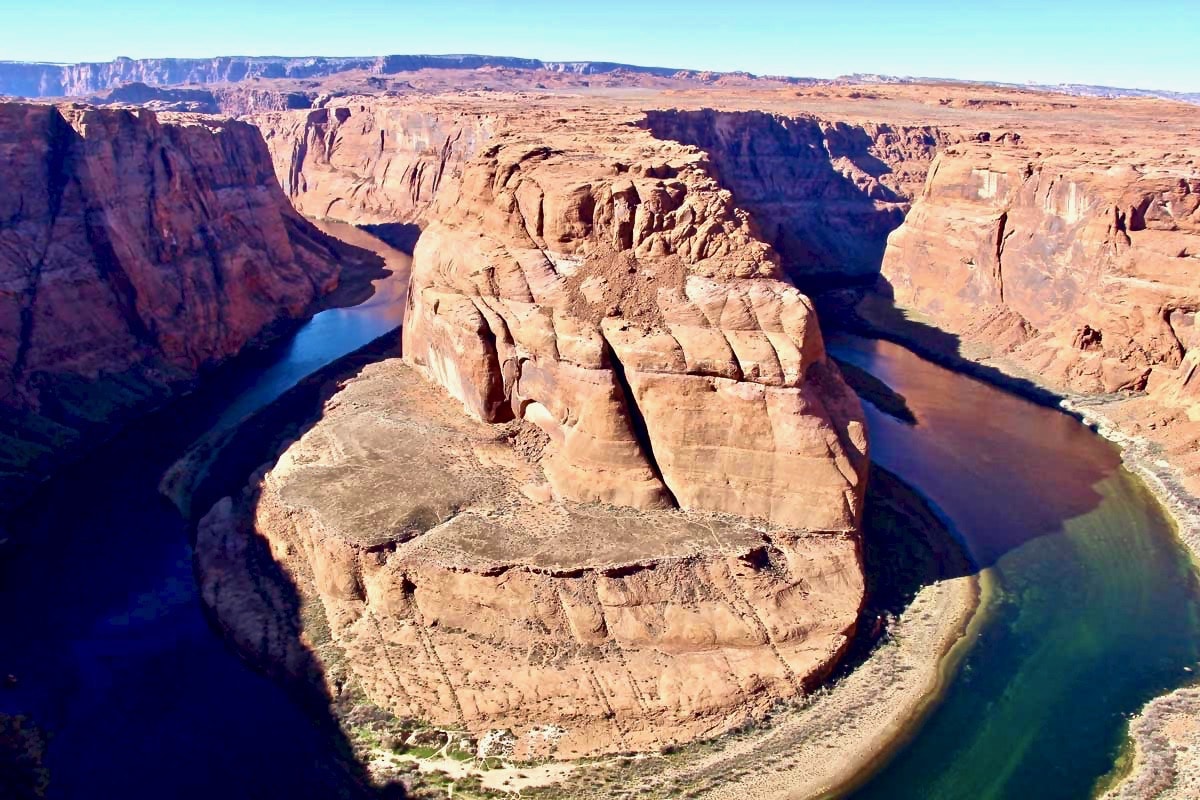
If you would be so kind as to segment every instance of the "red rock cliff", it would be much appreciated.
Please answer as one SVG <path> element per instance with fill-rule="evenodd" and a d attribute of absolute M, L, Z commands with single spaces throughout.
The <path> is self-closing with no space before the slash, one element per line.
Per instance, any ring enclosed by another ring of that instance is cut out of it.
<path fill-rule="evenodd" d="M 336 246 L 294 212 L 275 182 L 268 153 L 256 128 L 243 123 L 182 118 L 158 119 L 153 113 L 0 103 L 0 156 L 6 190 L 0 198 L 0 403 L 5 407 L 3 485 L 15 491 L 84 441 L 196 377 L 200 370 L 233 355 L 281 319 L 297 317 L 338 282 Z"/>

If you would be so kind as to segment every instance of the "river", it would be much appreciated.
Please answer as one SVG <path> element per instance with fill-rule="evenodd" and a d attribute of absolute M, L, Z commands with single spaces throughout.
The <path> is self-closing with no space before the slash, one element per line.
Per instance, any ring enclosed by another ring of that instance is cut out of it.
<path fill-rule="evenodd" d="M 856 798 L 1082 799 L 1111 767 L 1124 733 L 1124 718 L 1153 696 L 1186 682 L 1200 655 L 1200 606 L 1194 574 L 1165 514 L 1142 484 L 1122 467 L 1117 449 L 1068 416 L 928 363 L 898 345 L 834 333 L 829 339 L 831 353 L 876 375 L 904 396 L 918 423 L 907 425 L 868 406 L 873 459 L 927 496 L 944 513 L 993 588 L 984 605 L 986 619 L 941 702 L 891 761 L 852 795 Z M 0 564 L 0 670 L 18 676 L 17 686 L 0 690 L 0 712 L 28 712 L 53 735 L 47 758 L 53 798 L 319 798 L 357 796 L 351 768 L 330 743 L 330 728 L 234 656 L 204 617 L 194 580 L 188 523 L 157 489 L 162 474 L 197 438 L 229 428 L 319 368 L 398 327 L 403 314 L 408 264 L 403 256 L 355 230 L 331 228 L 331 233 L 385 253 L 394 271 L 361 306 L 320 312 L 285 343 L 240 359 L 198 392 L 147 418 L 48 483 L 12 521 L 18 545 Z"/>
<path fill-rule="evenodd" d="M 1069 416 L 933 364 L 893 343 L 834 333 L 827 343 L 833 355 L 868 371 L 904 396 L 918 423 L 910 426 L 866 404 L 873 460 L 903 478 L 939 508 L 988 580 L 983 625 L 943 698 L 912 738 L 877 775 L 851 796 L 857 800 L 1040 800 L 1088 798 L 1099 778 L 1111 769 L 1125 735 L 1125 719 L 1147 700 L 1191 680 L 1200 654 L 1200 605 L 1195 574 L 1169 518 L 1141 481 L 1122 466 L 1118 449 Z"/>

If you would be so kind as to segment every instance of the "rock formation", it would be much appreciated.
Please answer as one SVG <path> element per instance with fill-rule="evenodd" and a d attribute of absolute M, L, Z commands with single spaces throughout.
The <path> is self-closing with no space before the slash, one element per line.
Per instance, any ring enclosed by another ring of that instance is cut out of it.
<path fill-rule="evenodd" d="M 866 439 L 858 401 L 826 356 L 810 301 L 782 278 L 778 257 L 697 149 L 657 139 L 633 118 L 611 114 L 557 121 L 554 111 L 456 122 L 459 130 L 487 132 L 471 148 L 455 151 L 428 114 L 345 101 L 349 112 L 291 129 L 307 142 L 332 135 L 347 143 L 340 166 L 309 160 L 291 189 L 302 208 L 315 184 L 320 208 L 327 191 L 308 172 L 345 186 L 353 166 L 372 175 L 336 214 L 427 220 L 416 249 L 403 344 L 404 358 L 374 365 L 332 397 L 317 423 L 241 499 L 219 503 L 201 524 L 199 560 L 205 596 L 236 641 L 256 658 L 306 675 L 309 663 L 282 632 L 296 615 L 336 697 L 356 692 L 399 717 L 481 733 L 511 728 L 519 757 L 572 757 L 665 745 L 725 731 L 804 691 L 826 674 L 845 648 L 864 595 L 858 532 L 866 466 Z M 291 614 L 251 564 L 262 545 L 284 569 L 304 602 Z M 455 176 L 413 194 L 414 180 L 384 182 L 402 164 L 410 175 L 431 154 Z M 378 133 L 421 145 L 355 159 L 349 143 L 378 142 Z"/>
<path fill-rule="evenodd" d="M 857 125 L 809 116 L 771 114 L 759 111 L 734 112 L 705 109 L 698 111 L 648 111 L 645 125 L 659 138 L 695 145 L 709 154 L 715 174 L 733 192 L 736 202 L 755 217 L 765 238 L 781 254 L 786 271 L 797 281 L 822 277 L 873 276 L 878 273 L 888 234 L 903 222 L 912 198 L 920 191 L 937 148 L 947 143 L 950 137 L 934 126 L 897 126 L 873 123 Z"/>
<path fill-rule="evenodd" d="M 699 74 L 669 68 L 637 66 L 610 62 L 546 62 L 537 59 L 478 55 L 387 55 L 377 56 L 333 58 L 323 57 L 249 57 L 118 59 L 108 62 L 66 64 L 19 62 L 0 62 L 0 93 L 23 97 L 83 97 L 134 82 L 155 86 L 226 84 L 259 79 L 305 79 L 326 77 L 359 70 L 374 75 L 387 75 L 425 70 L 457 70 L 502 69 L 591 75 L 617 72 L 665 77 Z"/>
<path fill-rule="evenodd" d="M 1038 374 L 1057 384 L 1080 392 L 1108 392 L 1145 387 L 1153 367 L 1176 368 L 1192 345 L 1190 333 L 1200 293 L 1192 272 L 1200 251 L 1200 173 L 1184 165 L 1119 163 L 1089 164 L 1070 156 L 1038 156 L 1017 144 L 959 146 L 942 154 L 932 167 L 930 180 L 906 224 L 891 238 L 883 270 L 900 303 L 923 309 L 956 327 L 1002 320 L 1012 328 L 1012 340 L 1023 360 L 1036 361 Z"/>
<path fill-rule="evenodd" d="M 764 516 L 779 524 L 822 530 L 851 530 L 857 517 L 858 455 L 865 449 L 853 401 L 824 355 L 815 315 L 807 298 L 781 281 L 777 256 L 756 237 L 752 224 L 710 174 L 701 155 L 662 144 L 647 158 L 648 135 L 610 136 L 604 150 L 582 144 L 577 133 L 531 136 L 516 132 L 495 138 L 467 168 L 459 192 L 444 192 L 418 245 L 404 335 L 405 358 L 459 399 L 472 415 L 489 423 L 522 417 L 542 427 L 559 449 L 545 466 L 551 485 L 561 497 L 647 507 L 670 506 Z"/>
<path fill-rule="evenodd" d="M 891 234 L 882 271 L 900 306 L 911 307 L 1019 372 L 1060 391 L 1089 395 L 1148 392 L 1148 397 L 1109 409 L 1125 433 L 1150 435 L 1178 452 L 1177 465 L 1193 475 L 1200 465 L 1191 445 L 1200 436 L 1196 370 L 1200 357 L 1195 329 L 1200 303 L 1200 171 L 1186 153 L 1167 153 L 1150 160 L 1139 150 L 1101 154 L 1033 146 L 1013 136 L 997 141 L 965 143 L 944 150 L 931 167 L 928 183 L 903 226 Z"/>
<path fill-rule="evenodd" d="M 297 317 L 338 282 L 340 247 L 294 213 L 274 180 L 269 156 L 257 130 L 243 123 L 175 117 L 160 120 L 152 112 L 0 103 L 0 143 L 6 190 L 0 200 L 0 400 L 5 418 L 0 435 L 2 501 L 8 501 L 75 449 L 163 398 L 287 319 Z"/>
<path fill-rule="evenodd" d="M 464 163 L 488 136 L 492 124 L 486 115 L 455 107 L 439 107 L 420 101 L 389 103 L 361 97 L 356 101 L 343 99 L 316 110 L 258 114 L 251 119 L 263 132 L 281 184 L 296 208 L 306 215 L 358 224 L 416 223 L 422 219 L 442 185 L 456 181 Z"/>
<path fill-rule="evenodd" d="M 263 112 L 310 108 L 314 100 L 307 93 L 270 88 L 259 88 L 237 85 L 210 89 L 153 87 L 139 82 L 125 84 L 89 98 L 88 102 L 95 105 L 128 106 L 140 107 L 155 111 L 162 111 L 240 116 Z"/>

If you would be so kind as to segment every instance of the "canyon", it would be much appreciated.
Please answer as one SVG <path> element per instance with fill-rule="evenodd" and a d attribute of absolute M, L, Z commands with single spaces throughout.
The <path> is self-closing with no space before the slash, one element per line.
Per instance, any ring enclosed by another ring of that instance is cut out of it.
<path fill-rule="evenodd" d="M 4 411 L 0 504 L 9 508 L 50 470 L 115 428 L 183 390 L 199 376 L 254 342 L 263 342 L 338 286 L 343 262 L 367 264 L 366 256 L 322 234 L 292 209 L 274 179 L 268 153 L 257 130 L 246 123 L 154 114 L 146 111 L 0 103 L 0 143 L 10 190 L 0 202 L 0 397 Z"/>
<path fill-rule="evenodd" d="M 1200 256 L 1200 108 L 1154 100 L 1103 100 L 974 85 L 814 84 L 584 63 L 385 59 L 123 60 L 110 65 L 30 65 L 0 91 L 87 96 L 104 107 L 51 102 L 0 104 L 0 144 L 19 188 L 0 215 L 0 401 L 7 409 L 4 495 L 12 504 L 63 461 L 312 310 L 351 273 L 379 268 L 371 257 L 322 233 L 309 219 L 354 224 L 414 253 L 411 282 L 394 353 L 337 382 L 318 413 L 233 494 L 198 512 L 195 562 L 202 600 L 238 652 L 265 671 L 328 699 L 361 756 L 424 747 L 444 731 L 473 756 L 574 762 L 703 747 L 808 702 L 847 661 L 869 600 L 863 519 L 871 437 L 862 406 L 828 352 L 820 320 L 865 328 L 1002 382 L 1058 393 L 1140 448 L 1185 508 L 1200 485 L 1200 422 L 1193 397 L 1200 287 L 1189 270 Z M 914 640 L 933 642 L 933 664 L 963 636 L 977 588 L 941 580 L 912 607 L 945 609 Z M 375 780 L 398 780 L 398 762 L 376 759 Z M 911 706 L 879 726 L 901 725 Z"/>

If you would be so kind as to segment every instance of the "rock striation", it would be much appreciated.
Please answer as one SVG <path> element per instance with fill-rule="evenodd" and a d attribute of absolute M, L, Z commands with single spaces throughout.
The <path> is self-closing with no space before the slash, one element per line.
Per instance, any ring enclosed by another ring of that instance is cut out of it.
<path fill-rule="evenodd" d="M 312 652 L 335 699 L 377 705 L 399 718 L 472 732 L 510 731 L 518 758 L 568 758 L 658 747 L 725 732 L 808 690 L 835 666 L 854 629 L 864 593 L 859 533 L 868 452 L 861 407 L 826 354 L 810 300 L 782 278 L 779 258 L 697 148 L 656 138 L 633 116 L 608 112 L 560 120 L 556 110 L 465 117 L 389 102 L 386 110 L 350 99 L 315 122 L 290 113 L 268 138 L 278 156 L 284 143 L 333 135 L 345 143 L 336 166 L 308 160 L 289 189 L 302 207 L 334 193 L 308 173 L 342 186 L 369 169 L 362 191 L 331 211 L 346 218 L 426 221 L 416 248 L 402 356 L 370 366 L 328 400 L 318 420 L 242 497 L 221 501 L 201 522 L 197 559 L 206 600 L 244 652 L 297 678 L 312 674 Z M 387 181 L 434 156 L 446 177 L 414 194 L 414 180 Z M 290 610 L 281 589 L 255 559 L 281 566 L 301 603 Z M 421 146 L 350 153 L 350 143 L 378 143 L 378 133 Z M 447 136 L 448 119 L 478 138 Z M 286 634 L 298 618 L 301 644 Z"/>
<path fill-rule="evenodd" d="M 612 136 L 601 152 L 576 135 L 559 139 L 516 132 L 494 138 L 465 171 L 459 190 L 439 195 L 437 208 L 417 247 L 404 336 L 404 357 L 486 423 L 524 418 L 541 427 L 559 448 L 545 468 L 552 487 L 562 497 L 643 507 L 672 506 L 767 517 L 771 522 L 817 530 L 851 530 L 856 524 L 865 441 L 856 401 L 827 359 L 809 299 L 782 281 L 776 253 L 757 238 L 752 222 L 711 175 L 701 154 L 661 144 L 646 158 L 649 135 Z"/>
<path fill-rule="evenodd" d="M 304 679 L 322 672 L 336 708 L 369 702 L 414 725 L 463 730 L 481 738 L 489 731 L 510 731 L 516 759 L 568 758 L 658 747 L 721 733 L 762 715 L 778 701 L 803 694 L 825 675 L 846 647 L 864 593 L 859 548 L 855 532 L 807 532 L 728 516 L 556 501 L 545 491 L 539 449 L 550 446 L 528 424 L 489 425 L 467 417 L 410 367 L 395 359 L 371 365 L 332 398 L 318 423 L 291 446 L 244 499 L 221 501 L 200 523 L 196 561 L 204 597 L 240 649 L 275 674 Z M 284 584 L 269 577 L 280 566 L 289 578 Z"/>
<path fill-rule="evenodd" d="M 1200 439 L 1196 368 L 1200 361 L 1196 331 L 1200 302 L 1200 171 L 1185 151 L 1146 160 L 1144 149 L 1102 154 L 1025 145 L 1018 136 L 996 141 L 967 143 L 946 149 L 935 160 L 925 189 L 904 224 L 890 237 L 882 272 L 899 305 L 919 311 L 938 326 L 959 335 L 969 347 L 999 359 L 1005 367 L 1062 392 L 1128 401 L 1105 406 L 1104 417 L 1125 436 L 1146 436 L 1168 450 L 1194 492 L 1200 464 L 1195 445 Z"/>
<path fill-rule="evenodd" d="M 260 128 L 271 154 L 279 181 L 295 207 L 308 216 L 366 225 L 414 224 L 422 221 L 442 185 L 456 182 L 466 161 L 489 136 L 494 122 L 486 114 L 453 107 L 441 107 L 420 101 L 399 103 L 362 98 L 340 99 L 316 110 L 258 114 L 249 119 Z"/>
<path fill-rule="evenodd" d="M 933 165 L 929 182 L 904 226 L 891 239 L 882 271 L 900 304 L 919 308 L 956 329 L 982 325 L 994 330 L 1004 329 L 1015 354 L 1051 382 L 1078 392 L 1105 393 L 1145 388 L 1156 366 L 1164 380 L 1180 366 L 1192 345 L 1191 331 L 1200 294 L 1193 273 L 1200 254 L 1200 176 L 1193 166 L 1080 163 L 1078 157 L 1037 155 L 1016 144 L 958 146 L 943 153 Z"/>
<path fill-rule="evenodd" d="M 658 138 L 690 144 L 706 152 L 721 183 L 732 191 L 737 204 L 756 218 L 763 236 L 781 254 L 786 272 L 796 281 L 835 277 L 872 277 L 878 273 L 888 235 L 902 223 L 913 199 L 924 185 L 927 169 L 938 149 L 950 142 L 951 136 L 933 125 L 911 126 L 873 123 L 853 124 L 806 115 L 773 114 L 760 111 L 649 110 L 644 124 Z"/>
<path fill-rule="evenodd" d="M 5 418 L 0 428 L 0 495 L 6 504 L 72 452 L 180 388 L 286 320 L 304 314 L 314 300 L 337 286 L 342 248 L 292 211 L 274 179 L 269 155 L 256 128 L 243 123 L 184 117 L 159 118 L 150 112 L 0 103 L 0 156 L 7 189 L 0 201 L 0 400 Z"/>
<path fill-rule="evenodd" d="M 258 57 L 230 56 L 210 58 L 161 58 L 141 59 L 119 58 L 112 61 L 69 64 L 25 62 L 0 62 L 0 93 L 21 97 L 83 97 L 134 82 L 155 86 L 176 86 L 238 83 L 253 80 L 322 78 L 358 70 L 378 76 L 425 70 L 466 70 L 499 69 L 592 75 L 616 72 L 666 77 L 699 74 L 670 68 L 637 66 L 610 62 L 576 61 L 550 62 L 527 58 L 478 55 L 395 55 L 352 57 Z"/>

